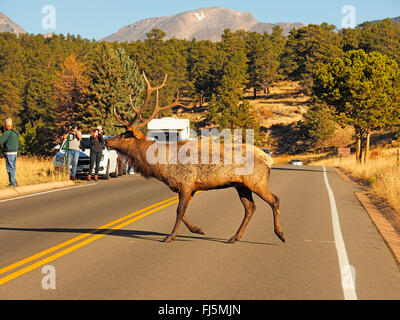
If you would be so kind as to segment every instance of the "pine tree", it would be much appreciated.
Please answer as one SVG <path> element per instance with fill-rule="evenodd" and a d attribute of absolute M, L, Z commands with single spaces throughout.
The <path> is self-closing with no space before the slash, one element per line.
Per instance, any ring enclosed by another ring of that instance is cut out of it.
<path fill-rule="evenodd" d="M 96 45 L 88 57 L 87 68 L 86 74 L 89 80 L 88 84 L 84 92 L 83 102 L 79 105 L 84 112 L 79 119 L 87 130 L 91 129 L 101 124 L 105 133 L 111 135 L 120 131 L 114 125 L 117 123 L 113 114 L 113 107 L 126 106 L 126 99 L 130 97 L 126 87 L 123 92 L 119 91 L 123 86 L 123 70 L 119 59 L 116 52 L 109 43 L 103 42 Z"/>
<path fill-rule="evenodd" d="M 132 112 L 131 100 L 135 107 L 139 107 L 143 104 L 144 100 L 143 95 L 144 95 L 145 85 L 143 77 L 140 73 L 137 65 L 126 53 L 122 48 L 118 48 L 116 53 L 123 71 L 121 80 L 118 83 L 119 87 L 117 88 L 120 98 L 120 102 L 115 106 L 118 108 L 118 112 L 125 120 L 131 121 L 134 115 Z"/>
<path fill-rule="evenodd" d="M 16 36 L 16 35 L 9 33 L 2 33 L 0 36 L 0 122 L 3 123 L 6 117 L 12 117 L 15 128 L 18 128 L 21 122 L 19 118 L 19 115 L 22 110 L 21 99 L 25 78 L 23 72 L 23 67 L 25 60 L 22 49 Z"/>
<path fill-rule="evenodd" d="M 369 146 L 369 133 L 376 128 L 385 127 L 390 128 L 394 125 L 399 123 L 400 115 L 399 103 L 400 99 L 400 72 L 397 63 L 388 57 L 377 52 L 366 53 L 362 50 L 354 50 L 346 53 L 343 58 L 337 58 L 327 65 L 321 66 L 314 78 L 314 94 L 333 108 L 338 120 L 343 124 L 352 125 L 355 130 L 357 142 L 357 149 L 356 156 L 358 161 L 362 160 L 362 144 Z"/>
<path fill-rule="evenodd" d="M 285 75 L 294 80 L 301 81 L 307 89 L 312 87 L 312 79 L 313 75 L 317 70 L 319 66 L 331 62 L 335 57 L 339 57 L 343 55 L 341 37 L 334 31 L 335 26 L 324 23 L 320 25 L 315 25 L 311 24 L 299 29 L 292 29 L 287 40 L 284 53 L 282 59 L 282 67 Z"/>
<path fill-rule="evenodd" d="M 154 29 L 147 34 L 147 38 L 139 48 L 140 52 L 137 60 L 139 69 L 144 71 L 148 79 L 154 84 L 161 83 L 167 73 L 168 77 L 167 86 L 162 89 L 159 93 L 159 97 L 160 105 L 166 105 L 171 103 L 175 98 L 177 93 L 183 92 L 189 90 L 187 71 L 187 54 L 189 43 L 183 40 L 172 39 L 166 40 L 162 40 L 166 35 L 164 31 L 158 29 Z M 160 117 L 172 114 L 170 109 L 159 114 Z M 147 110 L 142 114 L 146 117 L 151 110 Z M 155 97 L 152 97 L 150 105 L 154 105 Z"/>
<path fill-rule="evenodd" d="M 258 131 L 259 126 L 257 114 L 251 107 L 247 101 L 243 102 L 243 96 L 242 91 L 247 80 L 247 68 L 246 45 L 244 38 L 244 33 L 240 32 L 232 33 L 228 28 L 222 36 L 222 40 L 219 44 L 220 56 L 222 66 L 220 71 L 221 75 L 216 92 L 212 97 L 205 119 L 207 122 L 218 125 L 222 129 L 226 128 L 233 129 L 254 129 Z"/>
<path fill-rule="evenodd" d="M 191 41 L 188 50 L 188 79 L 192 86 L 192 95 L 198 99 L 200 107 L 202 106 L 206 99 L 210 99 L 216 87 L 217 69 L 216 58 L 217 60 L 217 47 L 216 43 L 209 41 L 196 41 L 195 39 Z"/>
<path fill-rule="evenodd" d="M 395 22 L 388 18 L 373 24 L 369 22 L 365 23 L 361 25 L 357 28 L 358 34 L 359 49 L 363 49 L 367 53 L 375 51 L 382 53 L 395 60 L 400 65 L 400 23 Z"/>
<path fill-rule="evenodd" d="M 268 58 L 270 48 L 269 43 L 269 37 L 263 38 L 258 32 L 250 32 L 247 38 L 247 45 L 248 71 L 249 78 L 246 86 L 248 89 L 253 88 L 254 92 L 254 100 L 257 96 L 257 92 L 265 88 L 266 87 L 267 67 L 269 56 Z"/>
<path fill-rule="evenodd" d="M 332 111 L 325 105 L 321 103 L 316 103 L 310 107 L 304 115 L 303 120 L 301 124 L 301 129 L 305 136 L 305 140 L 310 148 L 313 148 L 315 153 L 317 148 L 324 148 L 324 145 L 327 140 L 332 137 L 335 131 L 336 127 L 332 113 Z"/>
<path fill-rule="evenodd" d="M 75 121 L 79 124 L 82 129 L 86 129 L 89 124 L 85 120 L 87 112 L 83 106 L 84 100 L 84 92 L 86 89 L 88 84 L 88 80 L 84 73 L 85 73 L 86 68 L 84 64 L 76 59 L 76 57 L 72 54 L 65 59 L 60 71 L 56 73 L 56 79 L 53 84 L 54 90 L 54 99 L 55 103 L 52 109 L 52 112 L 56 137 L 66 132 L 70 124 Z"/>

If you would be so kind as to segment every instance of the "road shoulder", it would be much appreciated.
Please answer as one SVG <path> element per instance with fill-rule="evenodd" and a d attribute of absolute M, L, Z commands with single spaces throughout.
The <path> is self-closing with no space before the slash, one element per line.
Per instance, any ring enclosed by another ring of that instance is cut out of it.
<path fill-rule="evenodd" d="M 11 187 L 3 189 L 0 189 L 0 199 L 6 199 L 34 193 L 46 191 L 73 186 L 77 184 L 72 181 L 62 181 L 58 182 L 54 182 L 32 185 L 15 187 Z"/>
<path fill-rule="evenodd" d="M 360 192 L 355 192 L 355 195 L 368 214 L 371 220 L 389 248 L 398 266 L 400 267 L 400 219 L 394 210 L 381 201 L 378 203 L 377 199 L 373 198 L 370 194 L 365 184 L 360 180 L 354 177 L 340 168 L 335 168 L 336 172 L 347 182 L 351 182 L 356 184 L 365 190 Z"/>

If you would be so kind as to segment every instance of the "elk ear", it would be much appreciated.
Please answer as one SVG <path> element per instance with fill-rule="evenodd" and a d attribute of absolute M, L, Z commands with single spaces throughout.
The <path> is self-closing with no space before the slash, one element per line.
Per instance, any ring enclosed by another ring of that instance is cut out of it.
<path fill-rule="evenodd" d="M 130 130 L 128 130 L 121 135 L 123 139 L 135 138 L 134 137 L 134 135 L 132 131 Z"/>
<path fill-rule="evenodd" d="M 143 135 L 141 132 L 134 130 L 127 129 L 129 130 L 126 131 L 121 135 L 123 139 L 131 139 L 129 138 L 141 139 Z"/>
<path fill-rule="evenodd" d="M 134 126 L 130 126 L 132 127 L 127 128 L 127 132 L 128 131 L 133 135 L 131 136 L 137 139 L 144 139 L 145 137 L 145 135 Z"/>

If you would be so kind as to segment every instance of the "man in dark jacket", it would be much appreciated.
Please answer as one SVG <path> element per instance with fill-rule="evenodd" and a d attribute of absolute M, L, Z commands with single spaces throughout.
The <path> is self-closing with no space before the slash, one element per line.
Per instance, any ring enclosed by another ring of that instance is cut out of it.
<path fill-rule="evenodd" d="M 18 186 L 15 176 L 16 172 L 16 161 L 18 153 L 19 145 L 19 138 L 18 134 L 16 130 L 12 129 L 12 119 L 7 117 L 5 124 L 6 130 L 0 138 L 0 146 L 2 147 L 6 162 L 6 169 L 9 176 L 9 186 Z"/>
<path fill-rule="evenodd" d="M 95 168 L 95 173 L 94 180 L 98 180 L 99 167 L 102 155 L 104 139 L 103 138 L 102 127 L 98 126 L 94 132 L 92 134 L 90 138 L 90 163 L 88 176 L 88 180 L 91 180 L 91 176 L 94 165 L 96 165 Z"/>

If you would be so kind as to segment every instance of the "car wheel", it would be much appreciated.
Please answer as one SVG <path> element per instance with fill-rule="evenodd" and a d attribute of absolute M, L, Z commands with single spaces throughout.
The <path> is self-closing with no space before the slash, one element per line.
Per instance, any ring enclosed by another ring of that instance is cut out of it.
<path fill-rule="evenodd" d="M 117 178 L 119 176 L 118 163 L 117 161 L 115 168 L 115 171 L 110 175 L 114 178 Z"/>

